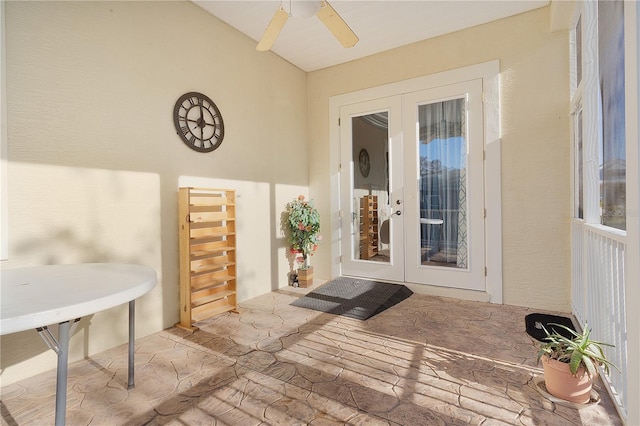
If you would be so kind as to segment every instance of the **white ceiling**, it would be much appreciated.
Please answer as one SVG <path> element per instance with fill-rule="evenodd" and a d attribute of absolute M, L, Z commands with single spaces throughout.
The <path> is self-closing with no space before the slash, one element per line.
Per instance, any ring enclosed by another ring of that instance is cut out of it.
<path fill-rule="evenodd" d="M 414 0 L 410 1 L 394 0 L 334 0 L 329 2 L 360 39 L 356 46 L 348 49 L 343 48 L 316 16 L 305 18 L 289 18 L 271 50 L 278 55 L 305 71 L 312 71 L 343 63 L 401 46 L 521 13 L 549 5 L 550 0 Z M 296 0 L 191 0 L 199 6 L 257 42 L 281 3 L 287 6 L 292 1 L 294 12 Z"/>

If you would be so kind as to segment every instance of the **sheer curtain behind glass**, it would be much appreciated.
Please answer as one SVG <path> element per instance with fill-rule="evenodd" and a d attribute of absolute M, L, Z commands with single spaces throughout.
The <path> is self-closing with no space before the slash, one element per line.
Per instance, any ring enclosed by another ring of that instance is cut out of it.
<path fill-rule="evenodd" d="M 467 267 L 467 186 L 466 181 L 467 153 L 465 111 L 465 100 L 461 98 L 419 106 L 420 203 L 422 263 L 435 263 L 444 266 Z"/>
<path fill-rule="evenodd" d="M 607 226 L 626 230 L 626 144 L 625 121 L 625 90 L 624 71 L 625 67 L 624 48 L 624 1 L 598 1 L 598 47 L 600 76 L 599 80 L 602 126 L 602 131 L 600 151 L 600 195 L 601 223 Z"/>

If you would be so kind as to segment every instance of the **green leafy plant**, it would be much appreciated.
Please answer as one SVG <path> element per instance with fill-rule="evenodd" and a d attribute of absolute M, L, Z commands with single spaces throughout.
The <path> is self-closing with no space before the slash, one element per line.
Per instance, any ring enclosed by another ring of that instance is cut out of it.
<path fill-rule="evenodd" d="M 287 204 L 286 212 L 288 216 L 287 221 L 289 229 L 288 238 L 292 253 L 297 254 L 302 254 L 303 260 L 302 270 L 309 267 L 309 258 L 316 250 L 321 237 L 319 234 L 320 226 L 320 219 L 319 214 L 314 205 L 313 200 L 306 201 L 304 196 L 300 195 L 295 199 Z"/>
<path fill-rule="evenodd" d="M 554 323 L 549 325 L 560 327 L 568 332 L 571 337 L 567 337 L 559 333 L 554 329 L 551 333 L 543 326 L 544 331 L 547 335 L 544 340 L 546 341 L 540 348 L 538 355 L 538 359 L 544 356 L 561 362 L 568 363 L 570 367 L 571 374 L 575 376 L 581 366 L 583 367 L 590 377 L 597 374 L 597 367 L 602 365 L 608 375 L 610 366 L 618 369 L 614 364 L 607 360 L 603 350 L 603 346 L 613 347 L 613 345 L 592 340 L 590 336 L 591 330 L 586 323 L 583 332 L 579 333 L 564 325 Z"/>

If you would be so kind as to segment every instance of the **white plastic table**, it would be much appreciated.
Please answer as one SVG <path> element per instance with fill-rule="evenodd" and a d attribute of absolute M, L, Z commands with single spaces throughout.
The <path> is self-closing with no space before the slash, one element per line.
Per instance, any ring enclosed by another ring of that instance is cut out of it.
<path fill-rule="evenodd" d="M 69 265 L 50 265 L 0 270 L 1 295 L 0 330 L 1 335 L 32 329 L 36 329 L 45 342 L 58 355 L 57 370 L 55 425 L 64 425 L 66 414 L 67 378 L 69 338 L 73 331 L 72 326 L 83 317 L 124 303 L 129 302 L 129 342 L 128 389 L 134 388 L 134 361 L 135 299 L 150 291 L 157 284 L 157 273 L 147 266 L 128 264 L 89 263 Z M 59 327 L 57 340 L 46 326 L 58 323 Z"/>

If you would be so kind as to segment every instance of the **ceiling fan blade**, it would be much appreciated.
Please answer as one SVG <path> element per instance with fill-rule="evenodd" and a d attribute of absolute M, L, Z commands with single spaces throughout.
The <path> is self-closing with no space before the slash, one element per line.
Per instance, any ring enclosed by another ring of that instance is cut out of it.
<path fill-rule="evenodd" d="M 349 48 L 355 46 L 359 40 L 357 36 L 335 10 L 327 1 L 323 1 L 321 7 L 317 13 L 318 17 L 334 36 L 345 48 Z"/>
<path fill-rule="evenodd" d="M 289 15 L 281 5 L 279 10 L 275 13 L 269 24 L 266 29 L 260 41 L 256 47 L 256 50 L 261 51 L 266 51 L 270 50 L 273 44 L 278 36 L 280 32 L 287 20 Z"/>

